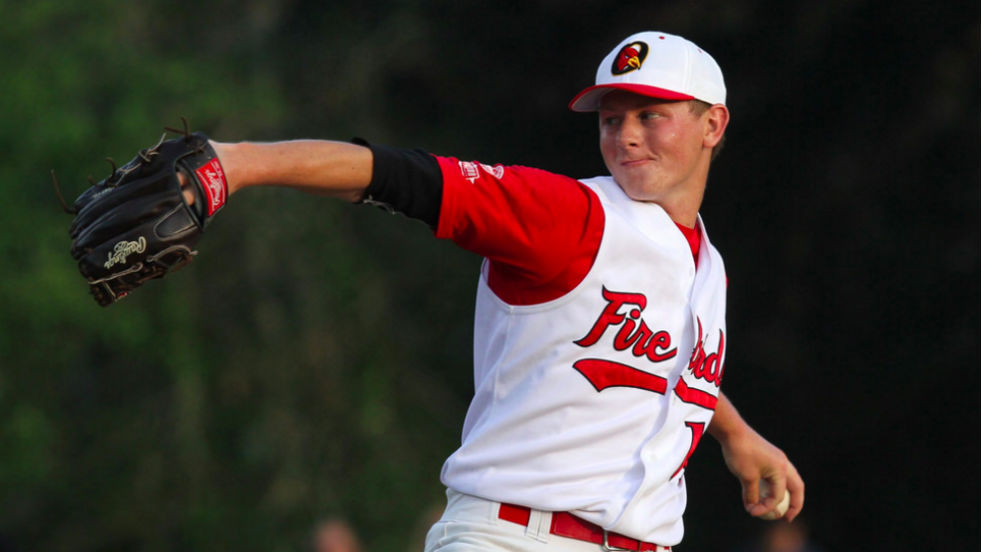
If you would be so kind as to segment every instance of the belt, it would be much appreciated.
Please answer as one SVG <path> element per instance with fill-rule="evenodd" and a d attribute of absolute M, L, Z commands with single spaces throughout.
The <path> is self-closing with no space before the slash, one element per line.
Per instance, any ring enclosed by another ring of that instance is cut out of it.
<path fill-rule="evenodd" d="M 550 533 L 555 535 L 594 543 L 602 545 L 604 551 L 670 551 L 672 548 L 637 540 L 615 533 L 609 532 L 595 524 L 581 519 L 567 512 L 552 512 Z M 500 519 L 528 527 L 531 509 L 523 506 L 502 503 L 498 515 Z"/>

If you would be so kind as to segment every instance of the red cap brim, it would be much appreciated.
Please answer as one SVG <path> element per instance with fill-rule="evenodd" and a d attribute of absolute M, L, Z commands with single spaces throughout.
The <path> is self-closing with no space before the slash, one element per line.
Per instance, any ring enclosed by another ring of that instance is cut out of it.
<path fill-rule="evenodd" d="M 646 85 L 625 83 L 613 83 L 609 84 L 595 85 L 583 90 L 570 101 L 569 109 L 578 112 L 589 112 L 598 111 L 602 97 L 613 90 L 624 90 L 647 97 L 670 100 L 693 100 L 693 96 L 661 88 Z"/>

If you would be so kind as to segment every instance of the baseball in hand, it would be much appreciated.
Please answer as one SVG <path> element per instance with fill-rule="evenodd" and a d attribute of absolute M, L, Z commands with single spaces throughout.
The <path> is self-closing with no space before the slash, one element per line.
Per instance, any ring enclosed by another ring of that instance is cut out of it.
<path fill-rule="evenodd" d="M 782 518 L 786 513 L 789 507 L 790 499 L 790 495 L 789 490 L 785 490 L 784 496 L 774 508 L 774 509 L 758 517 L 767 520 L 774 520 Z M 772 491 L 769 482 L 764 479 L 760 479 L 759 489 L 761 498 L 765 498 L 771 496 Z"/>

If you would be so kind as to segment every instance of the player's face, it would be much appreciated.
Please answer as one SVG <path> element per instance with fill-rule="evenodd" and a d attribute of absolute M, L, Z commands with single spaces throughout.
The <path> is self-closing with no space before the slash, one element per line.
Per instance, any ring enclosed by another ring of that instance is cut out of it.
<path fill-rule="evenodd" d="M 622 91 L 613 91 L 603 98 L 599 112 L 601 153 L 607 166 L 618 185 L 633 199 L 664 204 L 692 200 L 692 193 L 696 194 L 698 203 L 707 177 L 712 147 L 716 142 L 706 137 L 713 131 L 709 121 L 711 110 L 700 114 L 693 111 L 690 102 L 660 100 Z"/>

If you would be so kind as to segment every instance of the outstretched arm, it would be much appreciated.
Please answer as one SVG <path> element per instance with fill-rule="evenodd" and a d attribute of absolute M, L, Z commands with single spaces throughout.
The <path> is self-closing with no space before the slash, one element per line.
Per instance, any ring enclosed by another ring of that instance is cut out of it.
<path fill-rule="evenodd" d="M 790 506 L 783 518 L 791 522 L 802 510 L 804 499 L 804 482 L 793 465 L 781 450 L 764 439 L 745 422 L 728 399 L 720 393 L 716 409 L 708 431 L 720 444 L 727 467 L 740 480 L 744 505 L 748 513 L 754 516 L 762 516 L 774 508 L 787 489 L 791 494 Z M 768 480 L 774 495 L 760 501 L 759 490 L 761 478 Z"/>
<path fill-rule="evenodd" d="M 373 156 L 369 148 L 352 143 L 318 140 L 296 140 L 270 143 L 231 143 L 211 142 L 218 156 L 226 175 L 229 195 L 247 187 L 261 185 L 283 186 L 352 201 L 359 201 L 371 181 Z"/>

